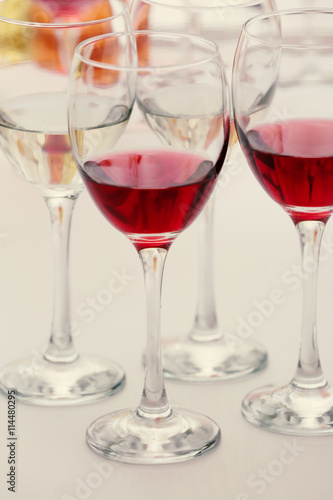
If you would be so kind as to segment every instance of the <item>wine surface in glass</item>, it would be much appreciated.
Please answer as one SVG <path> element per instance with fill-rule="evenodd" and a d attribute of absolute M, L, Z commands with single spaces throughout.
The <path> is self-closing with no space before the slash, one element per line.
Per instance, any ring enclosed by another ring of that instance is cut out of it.
<path fill-rule="evenodd" d="M 158 136 L 163 143 L 179 147 L 185 146 L 188 148 L 202 149 L 206 150 L 219 135 L 223 122 L 223 117 L 222 113 L 216 114 L 216 110 L 221 100 L 221 95 L 213 86 L 208 93 L 204 85 L 194 85 L 178 86 L 176 94 L 173 88 L 166 87 L 150 93 L 150 96 L 138 101 L 139 106 L 147 122 L 151 128 Z M 180 114 L 181 109 L 191 110 L 191 114 Z M 165 103 L 168 103 L 168 111 L 165 110 Z"/>
<path fill-rule="evenodd" d="M 66 112 L 66 93 L 61 92 L 26 95 L 8 100 L 2 103 L 2 108 L 0 112 L 0 142 L 3 150 L 11 162 L 23 176 L 27 180 L 42 190 L 50 188 L 54 192 L 69 189 L 71 193 L 82 190 L 83 186 L 72 155 L 68 132 Z"/>
<path fill-rule="evenodd" d="M 260 125 L 245 133 L 238 127 L 239 137 L 250 165 L 259 182 L 275 201 L 285 207 L 295 222 L 303 220 L 313 220 L 314 214 L 313 210 L 317 208 L 315 218 L 326 220 L 333 211 L 333 144 L 332 140 L 333 128 L 333 120 L 289 120 L 287 121 Z M 296 210 L 303 207 L 308 210 Z"/>
<path fill-rule="evenodd" d="M 151 236 L 151 242 L 145 241 L 142 247 L 153 246 L 168 248 L 177 233 L 185 229 L 196 217 L 202 210 L 203 205 L 207 202 L 222 164 L 212 162 L 209 158 L 197 153 L 184 151 L 167 150 L 161 149 L 135 152 L 111 153 L 107 157 L 97 158 L 84 164 L 82 174 L 89 191 L 98 206 L 107 219 L 118 229 L 128 235 L 137 235 L 135 246 L 139 251 L 141 247 L 139 235 Z M 166 235 L 164 242 L 159 241 L 159 235 Z"/>

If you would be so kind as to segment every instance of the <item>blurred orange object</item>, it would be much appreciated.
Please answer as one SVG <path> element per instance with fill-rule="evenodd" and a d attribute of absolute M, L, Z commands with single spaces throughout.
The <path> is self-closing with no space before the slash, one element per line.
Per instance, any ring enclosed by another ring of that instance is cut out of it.
<path fill-rule="evenodd" d="M 89 59 L 93 61 L 113 64 L 117 64 L 120 52 L 119 49 L 119 43 L 117 39 L 109 40 L 103 40 L 103 39 L 96 43 L 91 53 L 89 53 Z M 108 68 L 83 66 L 82 72 L 85 81 L 88 81 L 95 86 L 102 86 L 109 85 L 119 80 L 119 71 Z"/>
<path fill-rule="evenodd" d="M 102 61 L 106 63 L 116 63 L 118 58 L 119 48 L 117 40 L 110 41 L 106 42 L 102 40 L 95 47 L 93 51 L 89 56 L 92 60 L 101 62 Z M 92 18 L 101 19 L 109 17 L 113 14 L 110 5 L 107 1 L 103 0 L 92 7 L 85 13 L 82 19 L 84 21 L 90 21 Z M 96 67 L 94 70 L 93 80 L 94 84 L 102 85 L 114 82 L 118 79 L 118 73 Z M 108 25 L 102 24 L 101 25 L 89 26 L 82 29 L 80 37 L 80 42 L 86 39 L 96 36 L 108 33 Z"/>
<path fill-rule="evenodd" d="M 88 38 L 106 33 L 110 30 L 110 24 L 106 22 L 100 24 L 82 27 L 73 27 L 70 39 L 64 39 L 64 35 L 60 27 L 46 27 L 42 30 L 36 30 L 36 35 L 32 45 L 33 57 L 36 62 L 43 67 L 50 70 L 66 72 L 70 71 L 70 62 L 77 44 Z M 50 2 L 47 0 L 38 0 L 31 4 L 29 19 L 33 22 L 42 23 L 56 23 L 83 22 L 87 23 L 99 19 L 104 19 L 112 16 L 112 11 L 111 6 L 108 0 L 95 0 L 75 2 L 65 2 L 62 0 L 54 0 Z M 61 53 L 71 48 L 72 54 L 66 54 L 66 57 L 61 57 Z M 73 10 L 75 6 L 77 10 Z"/>
<path fill-rule="evenodd" d="M 31 47 L 33 58 L 40 66 L 53 70 L 61 70 L 61 64 L 59 55 L 58 44 L 59 43 L 55 35 L 54 29 L 48 28 L 45 27 L 43 30 L 37 30 Z M 49 12 L 38 3 L 31 4 L 29 19 L 30 18 L 31 22 L 38 23 L 52 23 L 52 17 L 50 12 Z"/>

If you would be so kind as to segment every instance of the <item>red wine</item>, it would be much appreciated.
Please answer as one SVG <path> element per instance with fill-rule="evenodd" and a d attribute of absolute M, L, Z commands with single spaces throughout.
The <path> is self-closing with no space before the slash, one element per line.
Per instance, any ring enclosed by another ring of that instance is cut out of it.
<path fill-rule="evenodd" d="M 130 238 L 138 250 L 149 247 L 168 248 L 178 233 L 187 227 L 197 217 L 210 195 L 223 162 L 219 160 L 215 165 L 211 160 L 202 155 L 186 151 L 152 150 L 150 151 L 116 153 L 86 162 L 81 172 L 88 191 L 107 220 Z"/>
<path fill-rule="evenodd" d="M 283 122 L 260 125 L 245 133 L 237 126 L 239 137 L 249 164 L 258 180 L 271 197 L 285 208 L 296 223 L 302 220 L 327 220 L 333 211 L 333 121 L 327 120 L 291 120 Z"/>

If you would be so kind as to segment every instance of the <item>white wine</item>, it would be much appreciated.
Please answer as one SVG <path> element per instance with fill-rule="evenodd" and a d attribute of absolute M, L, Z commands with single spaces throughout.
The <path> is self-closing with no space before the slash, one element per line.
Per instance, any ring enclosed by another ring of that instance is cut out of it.
<path fill-rule="evenodd" d="M 43 192 L 56 191 L 62 192 L 67 191 L 73 193 L 79 192 L 84 188 L 72 155 L 68 132 L 66 112 L 67 108 L 66 101 L 67 97 L 65 93 L 52 93 L 27 95 L 3 102 L 0 111 L 0 141 L 2 149 L 12 164 L 23 177 Z"/>
<path fill-rule="evenodd" d="M 221 127 L 223 127 L 222 98 L 221 94 L 214 88 L 208 93 L 206 88 L 203 92 L 203 87 L 198 85 L 178 87 L 176 91 L 171 87 L 168 87 L 152 92 L 150 96 L 138 101 L 139 106 L 143 113 L 148 124 L 164 144 L 192 149 L 197 149 L 203 151 L 207 150 L 214 141 L 220 134 Z M 220 113 L 215 111 L 221 109 Z"/>
<path fill-rule="evenodd" d="M 73 155 L 68 131 L 67 116 L 67 93 L 47 93 L 41 94 L 28 95 L 3 102 L 0 112 L 0 137 L 1 147 L 11 162 L 25 179 L 36 186 L 44 194 L 74 195 L 83 189 L 83 183 L 77 169 Z M 118 122 L 122 123 L 129 114 L 128 108 L 121 106 L 110 107 L 110 100 L 94 97 L 92 101 L 79 99 L 75 102 L 78 109 L 77 118 L 82 126 L 79 130 L 75 131 L 75 144 L 78 151 L 78 156 L 83 160 L 91 154 L 97 154 L 105 139 L 110 143 L 110 132 L 106 133 L 105 129 L 109 123 Z M 122 126 L 114 127 L 114 143 L 121 134 Z M 94 127 L 84 128 L 85 122 L 92 123 Z"/>
<path fill-rule="evenodd" d="M 72 113 L 70 125 L 71 129 L 73 154 L 81 166 L 93 157 L 97 157 L 112 149 L 122 135 L 131 114 L 131 108 L 121 104 L 112 105 L 113 101 L 109 98 L 100 98 L 93 96 L 90 100 L 77 98 L 75 104 L 75 112 Z"/>

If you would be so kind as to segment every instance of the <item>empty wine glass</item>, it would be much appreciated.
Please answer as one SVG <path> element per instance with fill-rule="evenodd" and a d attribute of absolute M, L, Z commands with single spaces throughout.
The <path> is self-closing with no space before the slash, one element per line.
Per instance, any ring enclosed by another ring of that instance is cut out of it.
<path fill-rule="evenodd" d="M 190 381 L 219 381 L 247 375 L 265 367 L 267 360 L 266 350 L 260 343 L 250 339 L 243 339 L 238 342 L 232 342 L 224 332 L 218 321 L 215 299 L 214 238 L 214 198 L 207 203 L 198 225 L 198 241 L 199 255 L 197 301 L 194 323 L 190 331 L 179 339 L 168 339 L 162 350 L 165 375 L 171 378 Z M 218 45 L 226 70 L 227 82 L 231 84 L 231 71 L 235 48 L 243 22 L 257 14 L 273 10 L 274 6 L 273 0 L 187 0 L 133 0 L 130 11 L 133 28 L 160 31 L 175 31 L 198 35 L 213 41 Z M 227 160 L 223 171 L 234 168 L 234 162 L 238 161 L 239 148 L 231 114 L 231 128 Z M 184 134 L 180 121 L 177 138 L 182 137 L 185 145 L 200 136 L 199 121 Z M 171 135 L 167 127 L 159 133 L 163 136 L 163 141 L 170 143 L 175 140 L 176 134 Z"/>
<path fill-rule="evenodd" d="M 31 355 L 24 359 L 14 361 L 0 370 L 0 387 L 7 395 L 7 390 L 15 390 L 17 398 L 28 403 L 45 405 L 82 403 L 109 395 L 121 387 L 124 381 L 124 372 L 118 365 L 102 357 L 90 355 L 78 355 L 74 348 L 71 335 L 68 277 L 68 256 L 69 236 L 72 212 L 76 201 L 84 186 L 72 156 L 67 123 L 67 91 L 68 77 L 75 46 L 81 41 L 92 36 L 115 31 L 128 31 L 129 19 L 127 8 L 121 0 L 109 0 L 67 2 L 43 0 L 15 2 L 4 0 L 0 4 L 0 145 L 10 162 L 23 177 L 35 187 L 45 200 L 51 216 L 55 268 L 53 314 L 50 341 L 44 353 Z"/>
<path fill-rule="evenodd" d="M 226 155 L 229 133 L 228 94 L 221 60 L 216 45 L 206 40 L 180 34 L 155 33 L 142 31 L 115 36 L 100 37 L 79 45 L 75 54 L 69 92 L 69 125 L 74 157 L 89 192 L 98 207 L 109 222 L 127 236 L 137 250 L 143 265 L 147 300 L 147 353 L 145 382 L 141 400 L 136 410 L 122 410 L 97 419 L 87 430 L 88 445 L 98 453 L 119 461 L 135 463 L 168 463 L 186 460 L 200 455 L 216 446 L 220 438 L 219 426 L 207 417 L 188 410 L 171 409 L 166 395 L 160 352 L 160 302 L 162 273 L 168 249 L 177 236 L 194 221 L 211 194 Z M 177 136 L 180 121 L 185 132 L 195 121 L 200 138 L 187 147 L 181 139 L 170 144 L 160 142 L 166 127 Z M 137 116 L 140 112 L 147 120 L 137 127 Z"/>
<path fill-rule="evenodd" d="M 242 412 L 248 421 L 262 428 L 280 433 L 314 435 L 333 432 L 333 397 L 332 390 L 323 373 L 319 359 L 316 330 L 316 297 L 319 254 L 322 236 L 325 226 L 333 211 L 333 145 L 332 141 L 333 123 L 333 11 L 299 9 L 282 11 L 253 18 L 244 25 L 236 52 L 233 76 L 233 98 L 235 122 L 240 142 L 250 167 L 265 191 L 283 208 L 293 221 L 300 239 L 302 255 L 303 287 L 303 309 L 300 350 L 296 373 L 287 385 L 268 386 L 252 391 L 243 399 Z"/>

